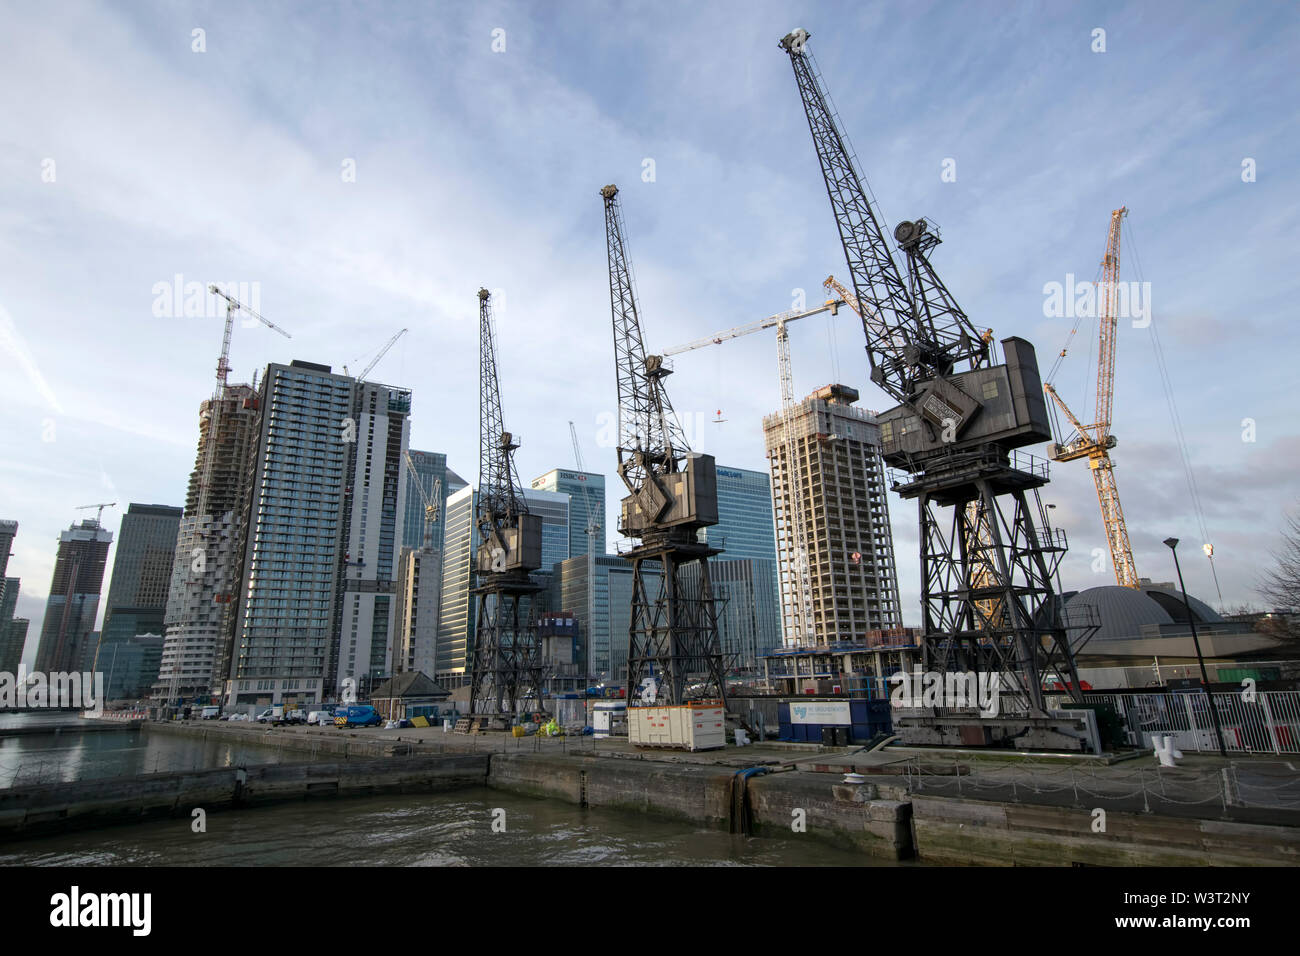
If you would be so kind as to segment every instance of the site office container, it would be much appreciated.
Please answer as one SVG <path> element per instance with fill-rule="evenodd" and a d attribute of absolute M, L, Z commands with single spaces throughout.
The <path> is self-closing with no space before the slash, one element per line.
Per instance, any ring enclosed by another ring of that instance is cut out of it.
<path fill-rule="evenodd" d="M 628 707 L 628 740 L 635 745 L 645 747 L 662 747 L 694 751 L 726 747 L 725 716 L 722 701 L 709 700 L 670 706 Z"/>
<path fill-rule="evenodd" d="M 602 702 L 595 703 L 592 716 L 593 737 L 602 739 L 614 736 L 621 736 L 627 732 L 627 706 L 625 702 Z"/>
<path fill-rule="evenodd" d="M 865 743 L 877 734 L 892 732 L 892 722 L 889 699 L 840 699 L 834 701 L 816 700 L 783 701 L 778 704 L 779 737 L 782 741 L 824 744 L 826 729 L 844 729 L 843 746 L 852 743 Z M 797 715 L 792 718 L 792 709 L 807 704 L 821 704 L 833 703 L 836 707 L 821 710 L 838 712 L 837 716 L 828 715 L 820 719 Z"/>

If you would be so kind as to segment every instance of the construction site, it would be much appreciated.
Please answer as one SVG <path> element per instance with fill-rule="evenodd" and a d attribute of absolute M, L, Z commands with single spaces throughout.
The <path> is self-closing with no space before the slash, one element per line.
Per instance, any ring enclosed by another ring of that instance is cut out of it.
<path fill-rule="evenodd" d="M 1188 627 L 1190 643 L 1161 635 L 1166 666 L 1200 661 L 1200 686 L 1210 689 L 1199 636 L 1223 650 L 1245 635 L 1206 607 L 1137 575 L 1111 459 L 1121 234 L 1126 207 L 1112 212 L 1095 287 L 1098 307 L 1095 404 L 1088 424 L 1071 411 L 1052 383 L 1080 329 L 1077 320 L 1045 383 L 1032 341 L 1004 336 L 968 317 L 932 262 L 940 230 L 923 217 L 888 228 L 880 222 L 800 29 L 783 38 L 842 248 L 847 282 L 828 276 L 825 303 L 715 333 L 657 354 L 647 351 L 617 185 L 602 188 L 618 403 L 617 473 L 626 488 L 617 529 L 633 543 L 620 554 L 633 568 L 627 664 L 615 724 L 635 746 L 706 750 L 757 737 L 776 725 L 784 739 L 863 744 L 892 735 L 904 744 L 1091 753 L 1149 744 L 1152 728 L 1173 729 L 1167 701 L 1085 691 L 1130 689 L 1121 660 L 1143 657 L 1151 640 L 1123 631 L 1156 623 Z M 669 397 L 670 358 L 774 330 L 782 410 L 765 418 L 784 643 L 762 658 L 761 679 L 743 681 L 722 650 L 710 563 L 725 554 L 704 532 L 719 521 L 716 466 L 708 451 L 691 448 Z M 524 502 L 512 457 L 519 441 L 503 427 L 488 292 L 482 291 L 480 344 L 479 624 L 467 713 L 456 724 L 460 732 L 533 728 L 547 719 L 547 662 L 536 631 L 540 526 Z M 1065 592 L 1058 572 L 1069 545 L 1042 498 L 1053 462 L 1086 461 L 1094 480 L 1120 599 L 1107 588 Z M 860 407 L 858 388 L 834 383 L 796 401 L 788 325 L 843 309 L 859 320 L 866 341 L 866 380 L 898 404 L 878 413 Z M 891 497 L 918 514 L 921 627 L 904 627 L 889 514 Z M 1281 684 L 1273 703 L 1286 717 L 1235 709 L 1234 741 L 1290 738 L 1295 705 Z M 1190 708 L 1179 742 L 1199 750 L 1224 739 L 1214 693 L 1205 693 Z M 995 686 L 996 708 L 953 688 Z M 1153 606 L 1116 612 L 1143 594 Z M 590 702 L 578 723 L 598 722 Z M 916 693 L 896 693 L 914 675 Z"/>
<path fill-rule="evenodd" d="M 781 206 L 781 236 L 742 268 L 708 258 L 734 225 L 684 201 L 669 151 L 612 175 L 532 201 L 566 205 L 564 229 L 591 252 L 519 271 L 506 238 L 469 273 L 452 257 L 418 279 L 365 250 L 337 253 L 331 265 L 400 291 L 405 310 L 375 306 L 366 323 L 283 319 L 322 355 L 272 358 L 233 382 L 232 341 L 281 350 L 292 334 L 262 315 L 260 296 L 228 282 L 197 287 L 223 321 L 215 382 L 197 388 L 197 446 L 186 443 L 183 506 L 129 504 L 117 537 L 101 522 L 111 500 L 61 533 L 35 666 L 38 671 L 117 671 L 97 730 L 107 756 L 86 773 L 42 756 L 18 763 L 0 791 L 0 836 L 16 841 L 180 817 L 201 805 L 220 813 L 323 798 L 442 800 L 456 822 L 494 791 L 568 807 L 646 814 L 747 839 L 802 834 L 890 865 L 1294 866 L 1300 849 L 1300 610 L 1239 607 L 1241 536 L 1219 519 L 1254 486 L 1212 489 L 1221 474 L 1184 420 L 1160 335 L 1151 327 L 1152 356 L 1132 357 L 1125 334 L 1142 273 L 1131 232 L 1146 195 L 1060 199 L 1095 275 L 1069 288 L 1061 315 L 1024 313 L 1025 294 L 971 247 L 1004 243 L 1000 263 L 1037 246 L 1060 222 L 977 209 L 947 235 L 920 207 L 887 221 L 880 200 L 921 204 L 912 127 L 870 96 L 841 113 L 830 91 L 862 82 L 842 55 L 820 68 L 803 28 L 776 37 L 751 70 L 782 78 L 760 107 L 797 125 L 800 153 L 774 153 L 770 203 L 799 183 L 818 199 Z M 21 662 L 27 619 L 14 618 L 19 584 L 0 567 L 0 659 Z M 716 279 L 724 320 L 672 284 L 683 263 Z M 415 318 L 434 310 L 459 322 L 438 326 L 406 367 L 400 347 L 428 332 Z M 849 137 L 871 136 L 872 185 Z M 106 567 L 114 570 L 103 625 L 96 631 Z M 640 235 L 659 235 L 651 256 L 632 255 Z M 0 520 L 6 561 L 19 524 Z M 356 160 L 347 157 L 339 184 L 355 186 Z M 436 380 L 437 392 L 379 381 Z M 551 269 L 557 292 L 527 286 Z M 749 404 L 724 412 L 741 381 Z M 0 738 L 47 733 L 3 726 Z M 1175 512 L 1146 517 L 1163 496 Z M 445 196 L 445 223 L 463 220 Z"/>

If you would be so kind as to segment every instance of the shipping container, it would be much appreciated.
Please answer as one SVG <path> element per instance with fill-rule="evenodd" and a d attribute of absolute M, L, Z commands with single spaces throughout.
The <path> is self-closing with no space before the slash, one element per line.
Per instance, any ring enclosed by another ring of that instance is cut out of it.
<path fill-rule="evenodd" d="M 661 747 L 694 751 L 720 748 L 726 745 L 724 708 L 720 701 L 700 701 L 672 706 L 630 707 L 627 712 L 629 742 L 642 747 Z"/>

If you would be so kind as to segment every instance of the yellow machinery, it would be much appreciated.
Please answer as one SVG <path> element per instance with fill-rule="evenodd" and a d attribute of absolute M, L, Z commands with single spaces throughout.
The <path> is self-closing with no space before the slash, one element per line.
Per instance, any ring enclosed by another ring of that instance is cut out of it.
<path fill-rule="evenodd" d="M 1050 383 L 1044 385 L 1044 389 L 1064 413 L 1075 431 L 1064 443 L 1048 445 L 1048 456 L 1058 462 L 1086 458 L 1093 475 L 1117 581 L 1120 586 L 1137 588 L 1139 583 L 1109 452 L 1118 443 L 1110 431 L 1113 396 L 1114 371 L 1117 331 L 1117 287 L 1120 264 L 1120 230 L 1126 207 L 1112 211 L 1106 252 L 1102 264 L 1102 277 L 1098 293 L 1098 306 L 1100 343 L 1098 363 L 1096 422 L 1086 426 L 1069 409 Z"/>

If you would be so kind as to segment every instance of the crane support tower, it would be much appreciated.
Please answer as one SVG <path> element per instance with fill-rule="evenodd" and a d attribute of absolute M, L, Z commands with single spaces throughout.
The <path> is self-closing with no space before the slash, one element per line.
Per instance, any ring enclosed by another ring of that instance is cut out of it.
<path fill-rule="evenodd" d="M 1052 437 L 1033 344 L 1014 336 L 1001 341 L 1005 362 L 994 365 L 991 337 L 977 330 L 935 272 L 929 257 L 940 236 L 924 219 L 901 223 L 893 234 L 907 261 L 907 279 L 895 261 L 807 48 L 808 32 L 796 29 L 779 42 L 791 63 L 845 254 L 853 298 L 860 306 L 872 381 L 900 403 L 878 415 L 884 462 L 899 473 L 892 486 L 904 498 L 918 501 L 923 655 L 927 671 L 995 672 L 1001 675 L 1003 712 L 1020 704 L 1026 714 L 1047 718 L 1044 680 L 1060 679 L 1077 698 L 1078 679 L 1058 600 L 1058 566 L 1066 547 L 1064 533 L 1051 530 L 1037 490 L 1048 482 L 1047 465 L 1014 451 Z"/>
<path fill-rule="evenodd" d="M 718 522 L 715 458 L 691 452 L 667 394 L 663 381 L 670 372 L 662 356 L 645 354 L 617 187 L 609 184 L 600 190 L 604 205 L 618 400 L 618 473 L 629 493 L 621 502 L 619 531 L 641 542 L 623 555 L 633 566 L 633 582 L 627 680 L 627 701 L 672 706 L 703 699 L 721 699 L 725 711 L 725 684 L 715 601 L 707 559 L 722 552 L 698 540 L 698 530 Z M 697 565 L 699 574 L 682 574 L 690 565 Z M 650 572 L 653 567 L 661 572 L 657 584 Z"/>
<path fill-rule="evenodd" d="M 1118 585 L 1138 589 L 1139 581 L 1109 452 L 1118 442 L 1110 430 L 1113 404 L 1114 369 L 1117 333 L 1117 288 L 1119 272 L 1121 224 L 1128 208 L 1122 207 L 1112 211 L 1106 252 L 1102 264 L 1102 279 L 1099 291 L 1099 348 L 1096 402 L 1096 423 L 1085 426 L 1069 408 L 1049 382 L 1044 388 L 1068 419 L 1075 432 L 1064 442 L 1048 444 L 1048 457 L 1063 462 L 1086 457 L 1094 479 L 1114 570 Z"/>
<path fill-rule="evenodd" d="M 541 567 L 542 516 L 529 514 L 512 456 L 519 446 L 513 435 L 504 430 L 498 382 L 490 292 L 478 290 L 480 321 L 480 488 L 475 519 L 478 535 L 476 588 L 471 592 L 478 597 L 476 633 L 472 658 L 470 706 L 471 729 L 507 729 L 526 700 L 533 698 L 542 709 L 542 666 L 533 597 L 543 588 L 528 573 Z"/>

